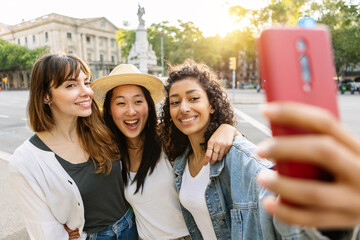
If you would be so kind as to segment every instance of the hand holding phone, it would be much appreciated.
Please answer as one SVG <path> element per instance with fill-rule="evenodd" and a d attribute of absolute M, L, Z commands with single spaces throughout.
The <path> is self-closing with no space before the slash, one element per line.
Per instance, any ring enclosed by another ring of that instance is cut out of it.
<path fill-rule="evenodd" d="M 264 30 L 261 34 L 258 44 L 260 70 L 267 99 L 268 102 L 277 101 L 291 101 L 300 102 L 317 106 L 328 110 L 338 118 L 338 113 L 336 97 L 336 87 L 334 79 L 335 73 L 334 69 L 332 49 L 329 30 L 325 26 L 319 25 L 312 29 L 308 29 L 297 27 L 276 27 Z M 280 174 L 293 177 L 300 178 L 331 180 L 331 175 L 324 170 L 316 166 L 309 164 L 296 162 L 295 160 L 277 164 L 276 169 Z M 274 136 L 284 135 L 305 134 L 311 133 L 300 129 L 282 125 L 271 124 L 271 128 Z"/>

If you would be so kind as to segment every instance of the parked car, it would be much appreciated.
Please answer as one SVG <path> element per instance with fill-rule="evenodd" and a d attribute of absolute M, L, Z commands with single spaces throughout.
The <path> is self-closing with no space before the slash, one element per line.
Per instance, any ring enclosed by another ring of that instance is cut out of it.
<path fill-rule="evenodd" d="M 354 81 L 353 86 L 354 84 L 355 91 L 359 91 L 360 94 L 360 78 L 356 78 Z"/>

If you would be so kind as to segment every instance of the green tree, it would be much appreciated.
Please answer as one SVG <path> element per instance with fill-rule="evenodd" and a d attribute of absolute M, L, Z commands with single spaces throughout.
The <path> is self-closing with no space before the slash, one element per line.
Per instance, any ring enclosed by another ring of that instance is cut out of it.
<path fill-rule="evenodd" d="M 116 35 L 116 39 L 119 45 L 121 50 L 121 54 L 123 58 L 127 59 L 128 56 L 132 46 L 135 41 L 135 30 L 129 30 L 121 29 L 121 28 L 117 30 Z"/>
<path fill-rule="evenodd" d="M 15 44 L 10 43 L 0 38 L 0 71 L 8 71 L 28 69 L 31 68 L 36 59 L 41 55 L 47 52 L 45 48 L 37 48 L 33 50 L 29 50 L 29 49 L 23 46 L 19 46 Z"/>
<path fill-rule="evenodd" d="M 311 5 L 311 10 L 314 15 L 318 15 L 318 22 L 325 24 L 329 27 L 332 35 L 332 41 L 334 52 L 334 56 L 337 75 L 339 76 L 343 75 L 347 68 L 357 66 L 360 62 L 360 26 L 359 22 L 360 16 L 360 8 L 359 4 L 349 4 L 349 2 L 344 0 L 325 0 L 320 4 L 316 3 L 316 2 Z"/>

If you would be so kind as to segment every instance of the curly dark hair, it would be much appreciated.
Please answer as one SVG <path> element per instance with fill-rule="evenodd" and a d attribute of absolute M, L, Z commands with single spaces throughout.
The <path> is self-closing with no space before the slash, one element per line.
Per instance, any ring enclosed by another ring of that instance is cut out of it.
<path fill-rule="evenodd" d="M 210 104 L 215 111 L 210 116 L 210 123 L 204 135 L 205 142 L 201 144 L 204 152 L 206 151 L 208 141 L 217 128 L 222 124 L 228 124 L 234 126 L 236 123 L 233 111 L 229 98 L 218 82 L 216 74 L 206 65 L 197 63 L 191 59 L 187 59 L 183 64 L 169 67 L 169 77 L 165 85 L 166 97 L 162 107 L 162 111 L 160 112 L 161 130 L 161 135 L 164 146 L 164 150 L 170 161 L 173 161 L 182 154 L 190 144 L 188 137 L 179 130 L 177 128 L 171 119 L 170 112 L 169 93 L 170 89 L 175 82 L 191 77 L 191 78 L 195 78 L 206 93 Z"/>

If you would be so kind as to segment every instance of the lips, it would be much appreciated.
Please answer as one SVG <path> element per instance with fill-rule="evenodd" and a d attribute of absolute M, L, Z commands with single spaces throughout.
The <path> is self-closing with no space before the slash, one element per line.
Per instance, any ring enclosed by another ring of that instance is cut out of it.
<path fill-rule="evenodd" d="M 84 107 L 90 107 L 91 105 L 91 100 L 87 100 L 89 101 L 78 102 L 80 103 L 75 103 L 76 105 Z"/>
<path fill-rule="evenodd" d="M 192 123 L 197 117 L 197 116 L 191 116 L 186 117 L 179 119 L 182 125 L 187 125 Z"/>
<path fill-rule="evenodd" d="M 140 121 L 138 120 L 131 120 L 129 121 L 124 121 L 126 125 L 133 125 L 138 123 Z"/>
<path fill-rule="evenodd" d="M 137 128 L 139 121 L 139 119 L 135 120 L 130 120 L 124 121 L 125 126 L 130 129 L 133 130 Z"/>

